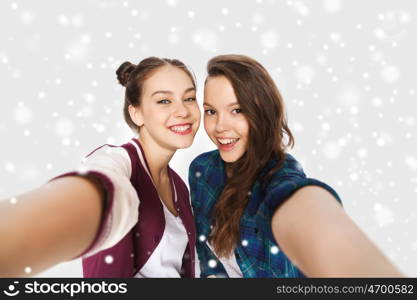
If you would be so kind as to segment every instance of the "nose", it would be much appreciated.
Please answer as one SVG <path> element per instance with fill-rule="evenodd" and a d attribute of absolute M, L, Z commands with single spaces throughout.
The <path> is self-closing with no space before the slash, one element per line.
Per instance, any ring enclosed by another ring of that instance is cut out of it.
<path fill-rule="evenodd" d="M 215 129 L 217 132 L 221 132 L 226 131 L 229 127 L 229 122 L 227 118 L 223 115 L 219 114 L 216 120 Z"/>
<path fill-rule="evenodd" d="M 181 102 L 176 105 L 175 108 L 175 112 L 174 110 L 175 117 L 179 117 L 184 118 L 189 116 L 189 110 L 183 102 L 182 100 Z"/>

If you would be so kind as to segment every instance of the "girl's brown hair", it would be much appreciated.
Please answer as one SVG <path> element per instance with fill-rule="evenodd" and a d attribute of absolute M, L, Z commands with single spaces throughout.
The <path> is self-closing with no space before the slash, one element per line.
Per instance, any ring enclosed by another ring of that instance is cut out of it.
<path fill-rule="evenodd" d="M 130 104 L 135 107 L 140 106 L 142 99 L 143 86 L 146 79 L 158 69 L 164 66 L 170 65 L 178 68 L 182 70 L 191 78 L 194 88 L 196 87 L 194 76 L 183 62 L 177 59 L 173 59 L 153 57 L 149 57 L 140 61 L 138 65 L 135 65 L 127 61 L 120 65 L 116 72 L 119 83 L 126 88 L 123 112 L 125 121 L 130 127 L 136 131 L 139 129 L 137 125 L 131 119 L 128 108 Z"/>
<path fill-rule="evenodd" d="M 248 195 L 254 183 L 258 179 L 260 172 L 272 158 L 277 158 L 277 163 L 261 180 L 265 181 L 283 165 L 286 148 L 294 146 L 294 138 L 287 124 L 282 96 L 271 77 L 263 66 L 252 58 L 242 55 L 221 55 L 213 58 L 209 61 L 207 67 L 208 77 L 225 76 L 229 81 L 233 88 L 241 109 L 249 125 L 248 142 L 245 154 L 237 161 L 226 165 L 228 176 L 226 184 L 213 210 L 213 229 L 209 239 L 217 255 L 229 257 L 240 239 L 239 223 L 249 199 Z M 287 142 L 283 139 L 287 136 Z"/>

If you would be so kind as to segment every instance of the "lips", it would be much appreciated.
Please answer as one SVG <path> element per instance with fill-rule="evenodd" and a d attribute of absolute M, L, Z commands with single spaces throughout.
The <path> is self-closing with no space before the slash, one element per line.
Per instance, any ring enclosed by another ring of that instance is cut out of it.
<path fill-rule="evenodd" d="M 218 148 L 223 151 L 230 151 L 234 148 L 236 144 L 239 140 L 239 138 L 218 137 L 217 137 L 216 139 L 218 143 Z"/>
<path fill-rule="evenodd" d="M 192 124 L 190 123 L 186 123 L 182 124 L 178 124 L 167 127 L 174 133 L 180 135 L 186 135 L 191 133 L 192 131 Z"/>

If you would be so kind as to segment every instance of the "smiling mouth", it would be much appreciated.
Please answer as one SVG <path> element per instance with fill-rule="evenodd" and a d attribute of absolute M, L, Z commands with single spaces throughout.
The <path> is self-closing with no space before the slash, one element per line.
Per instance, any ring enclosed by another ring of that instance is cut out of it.
<path fill-rule="evenodd" d="M 176 134 L 182 135 L 186 135 L 192 132 L 192 124 L 179 124 L 181 125 L 176 125 L 168 127 L 170 130 Z"/>
<path fill-rule="evenodd" d="M 218 145 L 219 149 L 225 151 L 229 151 L 233 149 L 236 144 L 239 140 L 239 138 L 216 138 L 217 142 L 218 140 Z"/>

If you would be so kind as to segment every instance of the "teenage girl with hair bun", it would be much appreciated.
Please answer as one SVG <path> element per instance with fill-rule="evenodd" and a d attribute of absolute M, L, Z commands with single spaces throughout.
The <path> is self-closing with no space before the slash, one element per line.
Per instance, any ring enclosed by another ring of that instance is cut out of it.
<path fill-rule="evenodd" d="M 6 277 L 24 276 L 28 266 L 33 275 L 60 262 L 82 257 L 84 277 L 195 277 L 195 226 L 186 185 L 168 164 L 177 149 L 187 148 L 191 145 L 199 125 L 200 113 L 196 100 L 196 86 L 193 76 L 180 60 L 150 57 L 143 60 L 137 65 L 125 61 L 116 71 L 119 82 L 126 88 L 124 104 L 124 119 L 139 136 L 120 146 L 103 145 L 89 154 L 78 171 L 64 174 L 55 178 L 42 187 L 17 197 L 15 205 L 8 201 L 0 201 L 0 238 L 3 242 L 0 248 L 0 276 Z"/>

